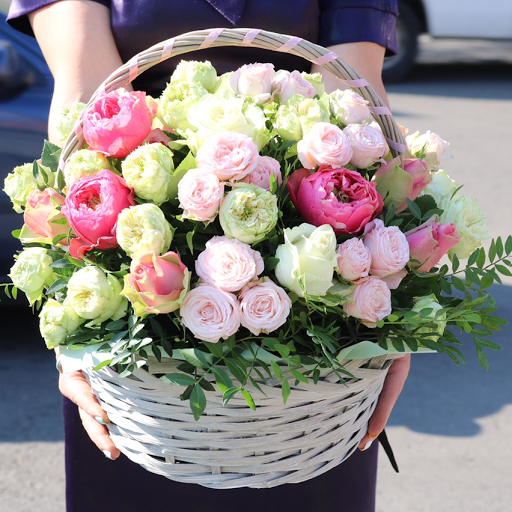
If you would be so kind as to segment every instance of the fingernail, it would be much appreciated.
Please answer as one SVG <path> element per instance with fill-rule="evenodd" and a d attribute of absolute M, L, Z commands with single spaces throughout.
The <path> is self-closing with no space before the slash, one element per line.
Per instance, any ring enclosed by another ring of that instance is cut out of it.
<path fill-rule="evenodd" d="M 372 440 L 372 441 L 376 439 L 377 438 L 379 434 L 375 435 L 372 435 L 368 433 L 368 435 Z"/>
<path fill-rule="evenodd" d="M 103 455 L 104 453 L 105 457 L 111 460 L 115 460 L 112 457 L 111 452 L 110 452 L 107 450 L 103 450 Z"/>
<path fill-rule="evenodd" d="M 95 420 L 99 423 L 103 425 L 106 425 L 106 422 L 99 416 L 95 416 Z"/>
<path fill-rule="evenodd" d="M 363 449 L 362 447 L 362 451 L 364 451 L 368 450 L 371 446 L 373 442 L 374 439 L 372 439 L 368 441 L 364 447 Z"/>

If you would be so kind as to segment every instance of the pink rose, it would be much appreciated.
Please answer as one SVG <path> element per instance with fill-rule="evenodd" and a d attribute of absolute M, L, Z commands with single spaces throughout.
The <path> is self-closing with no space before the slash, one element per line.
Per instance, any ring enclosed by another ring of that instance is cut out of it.
<path fill-rule="evenodd" d="M 204 169 L 190 169 L 178 183 L 178 198 L 180 203 L 180 207 L 184 209 L 184 217 L 200 221 L 209 222 L 215 218 L 219 210 L 221 202 L 224 196 L 224 186 L 219 180 L 216 175 L 209 171 Z"/>
<path fill-rule="evenodd" d="M 385 227 L 383 221 L 379 219 L 376 219 L 365 226 L 363 241 L 365 246 L 369 249 L 372 257 L 371 274 L 381 278 L 394 274 L 400 271 L 405 267 L 409 260 L 409 245 L 405 236 L 396 226 Z"/>
<path fill-rule="evenodd" d="M 361 319 L 363 324 L 371 328 L 376 327 L 376 322 L 380 321 L 390 314 L 392 310 L 391 305 L 391 294 L 390 290 L 384 281 L 377 277 L 370 277 L 365 279 L 359 284 L 357 284 L 351 294 L 346 297 L 352 301 L 343 303 L 343 308 L 347 315 L 353 317 Z"/>
<path fill-rule="evenodd" d="M 54 223 L 65 218 L 59 208 L 64 204 L 65 198 L 53 189 L 48 188 L 41 191 L 37 189 L 33 190 L 28 197 L 26 207 L 24 213 L 24 220 L 25 224 L 20 235 L 20 239 L 25 243 L 30 243 L 31 240 L 38 239 L 50 242 L 56 236 L 69 233 L 70 228 L 68 224 Z M 59 243 L 64 244 L 68 244 L 68 239 L 65 238 Z"/>
<path fill-rule="evenodd" d="M 376 185 L 365 180 L 358 172 L 349 170 L 345 168 L 333 169 L 324 165 L 316 172 L 310 175 L 308 169 L 300 169 L 294 172 L 289 178 L 287 184 L 290 194 L 291 200 L 305 221 L 316 226 L 329 224 L 337 235 L 346 234 L 358 235 L 362 232 L 366 224 L 383 211 L 383 200 L 376 190 Z"/>
<path fill-rule="evenodd" d="M 432 216 L 427 222 L 416 228 L 405 233 L 406 238 L 410 249 L 410 259 L 419 261 L 419 263 L 410 263 L 420 272 L 429 272 L 431 268 L 435 266 L 447 252 L 459 242 L 460 238 L 455 223 L 443 224 L 436 222 L 436 217 Z"/>
<path fill-rule="evenodd" d="M 271 101 L 272 79 L 275 73 L 273 64 L 265 63 L 255 63 L 257 64 L 244 65 L 231 74 L 230 79 L 230 84 L 235 94 L 253 97 L 258 104 L 263 104 Z"/>
<path fill-rule="evenodd" d="M 369 102 L 356 92 L 350 89 L 344 90 L 336 90 L 329 95 L 329 103 L 331 112 L 338 122 L 344 125 L 348 125 L 354 123 L 361 123 L 370 119 L 371 117 L 371 113 L 368 106 Z"/>
<path fill-rule="evenodd" d="M 221 338 L 226 339 L 238 331 L 240 324 L 240 307 L 236 298 L 233 294 L 222 291 L 208 284 L 201 284 L 188 292 L 181 306 L 180 311 L 182 323 L 192 332 L 197 339 L 214 343 L 218 342 Z"/>
<path fill-rule="evenodd" d="M 371 265 L 371 255 L 370 251 L 359 238 L 351 238 L 338 246 L 337 253 L 337 266 L 339 275 L 344 279 L 350 281 L 355 281 L 368 276 Z"/>
<path fill-rule="evenodd" d="M 238 291 L 250 281 L 258 276 L 264 269 L 264 264 L 260 252 L 253 250 L 250 246 L 235 239 L 231 239 L 225 236 L 215 236 L 206 243 L 206 249 L 200 253 L 196 261 L 196 272 L 203 281 L 223 291 L 232 292 Z"/>
<path fill-rule="evenodd" d="M 146 93 L 141 91 L 129 92 L 122 88 L 100 95 L 94 103 L 82 113 L 83 121 L 83 131 L 84 137 L 91 149 L 115 158 L 124 158 L 142 143 L 151 131 L 152 121 L 152 115 L 146 103 Z"/>
<path fill-rule="evenodd" d="M 313 98 L 316 93 L 315 89 L 312 84 L 305 79 L 297 70 L 290 72 L 286 70 L 278 70 L 272 79 L 272 90 L 274 95 L 279 95 L 279 99 L 280 103 L 284 103 L 288 98 L 294 94 L 298 94 L 308 98 Z"/>
<path fill-rule="evenodd" d="M 197 152 L 196 159 L 197 166 L 203 168 L 210 170 L 221 180 L 239 180 L 243 178 L 251 172 L 256 167 L 259 154 L 257 146 L 251 138 L 241 133 L 235 132 L 221 132 L 207 139 L 202 145 Z"/>
<path fill-rule="evenodd" d="M 341 167 L 349 163 L 352 157 L 352 150 L 350 141 L 340 128 L 330 123 L 324 122 L 318 122 L 308 131 L 301 141 L 298 142 L 297 149 L 299 158 L 303 166 L 309 169 L 313 169 L 321 165 L 329 165 L 335 168 Z"/>
<path fill-rule="evenodd" d="M 149 313 L 156 314 L 169 313 L 178 309 L 188 289 L 190 274 L 176 252 L 168 252 L 160 256 L 152 251 L 142 254 L 132 261 L 130 267 L 130 274 L 125 276 L 125 287 L 122 294 L 126 296 L 133 305 L 137 315 L 142 316 Z"/>
<path fill-rule="evenodd" d="M 292 303 L 286 292 L 266 277 L 260 281 L 250 282 L 242 290 L 239 296 L 241 315 L 241 324 L 245 327 L 252 333 L 257 336 L 263 333 L 267 334 L 273 332 L 285 323 L 290 311 Z"/>
<path fill-rule="evenodd" d="M 270 156 L 258 156 L 257 164 L 253 171 L 241 180 L 243 182 L 250 183 L 265 189 L 265 190 L 270 191 L 270 176 L 273 175 L 277 185 L 281 185 L 283 181 L 279 162 Z"/>
<path fill-rule="evenodd" d="M 96 175 L 82 178 L 72 183 L 69 189 L 62 212 L 78 238 L 71 239 L 70 248 L 70 254 L 74 257 L 79 258 L 88 251 L 94 248 L 103 249 L 110 249 L 118 247 L 116 236 L 116 226 L 118 214 L 125 208 L 135 205 L 133 189 L 127 186 L 124 179 L 108 170 L 101 170 Z"/>
<path fill-rule="evenodd" d="M 369 124 L 350 124 L 343 130 L 346 136 L 349 138 L 353 153 L 352 157 L 350 161 L 355 166 L 360 169 L 364 169 L 372 165 L 381 159 L 389 152 L 389 148 L 386 142 L 380 127 L 375 121 Z"/>

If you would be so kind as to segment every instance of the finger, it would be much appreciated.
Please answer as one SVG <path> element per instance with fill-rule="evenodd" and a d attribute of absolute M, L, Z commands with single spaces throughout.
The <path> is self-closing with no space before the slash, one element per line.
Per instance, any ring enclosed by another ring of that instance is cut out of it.
<path fill-rule="evenodd" d="M 76 404 L 80 408 L 99 423 L 105 424 L 110 422 L 107 413 L 101 407 L 97 399 L 94 395 L 89 384 L 81 371 L 60 374 L 59 383 L 59 388 L 62 394 Z"/>
<path fill-rule="evenodd" d="M 104 453 L 107 458 L 114 460 L 120 456 L 120 451 L 117 449 L 109 435 L 106 426 L 100 424 L 92 417 L 83 410 L 84 409 L 79 408 L 79 414 L 84 428 L 90 438 L 99 449 Z"/>
<path fill-rule="evenodd" d="M 402 390 L 410 369 L 410 353 L 394 361 L 388 371 L 381 393 L 380 393 L 377 405 L 369 421 L 367 433 L 362 439 L 359 445 L 359 449 L 364 450 L 368 449 L 385 427 L 394 406 Z"/>

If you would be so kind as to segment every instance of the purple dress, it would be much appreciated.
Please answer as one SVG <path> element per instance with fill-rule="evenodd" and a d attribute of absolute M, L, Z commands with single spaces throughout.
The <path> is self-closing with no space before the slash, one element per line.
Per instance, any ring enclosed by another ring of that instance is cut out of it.
<path fill-rule="evenodd" d="M 68 512 L 119 510 L 127 511 L 181 509 L 209 511 L 272 511 L 286 508 L 311 512 L 337 511 L 372 512 L 375 508 L 377 442 L 366 452 L 356 451 L 347 461 L 322 476 L 298 485 L 286 485 L 271 489 L 212 490 L 195 485 L 176 483 L 148 472 L 122 456 L 115 462 L 108 460 L 93 446 L 82 427 L 75 404 L 64 398 L 66 481 L 66 499 Z M 254 27 L 298 36 L 325 46 L 348 42 L 369 41 L 382 45 L 391 53 L 395 53 L 395 23 L 397 12 L 397 0 L 154 0 L 150 2 L 135 0 L 93 0 L 110 7 L 113 33 L 123 60 L 163 40 L 187 31 L 218 27 Z M 211 60 L 220 74 L 250 62 L 273 62 L 276 68 L 307 70 L 310 64 L 302 59 L 284 54 L 251 48 L 223 48 L 192 53 L 188 57 L 197 60 Z M 177 60 L 171 59 L 142 74 L 134 86 L 157 96 L 168 80 Z M 7 22 L 17 29 L 32 35 L 27 14 L 56 0 L 13 0 Z"/>

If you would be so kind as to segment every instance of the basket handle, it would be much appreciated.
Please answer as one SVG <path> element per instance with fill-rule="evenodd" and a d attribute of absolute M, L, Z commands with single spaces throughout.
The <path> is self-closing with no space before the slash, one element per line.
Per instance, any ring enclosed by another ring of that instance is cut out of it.
<path fill-rule="evenodd" d="M 88 104 L 93 103 L 99 94 L 112 91 L 130 83 L 146 70 L 169 58 L 202 49 L 229 46 L 253 47 L 293 54 L 323 67 L 361 95 L 369 102 L 371 110 L 382 129 L 394 157 L 407 149 L 403 135 L 385 104 L 365 79 L 361 77 L 335 53 L 323 47 L 297 37 L 256 29 L 228 29 L 216 28 L 189 32 L 159 43 L 139 53 L 111 74 L 95 92 Z M 61 169 L 69 156 L 84 145 L 81 118 L 74 131 L 65 143 L 61 157 Z"/>

